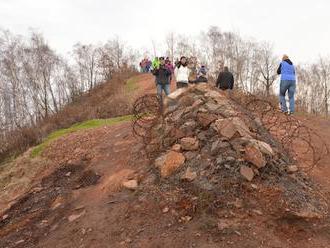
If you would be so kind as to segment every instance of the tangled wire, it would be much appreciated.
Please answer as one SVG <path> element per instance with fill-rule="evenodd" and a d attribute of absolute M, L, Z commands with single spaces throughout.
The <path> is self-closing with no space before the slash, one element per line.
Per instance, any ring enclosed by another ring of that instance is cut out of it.
<path fill-rule="evenodd" d="M 244 107 L 249 114 L 262 125 L 292 158 L 293 158 L 294 162 L 299 162 L 301 168 L 308 170 L 312 169 L 320 163 L 323 158 L 329 154 L 329 149 L 326 143 L 316 131 L 302 123 L 299 119 L 291 115 L 283 114 L 276 105 L 269 100 L 250 94 L 244 94 L 239 92 L 232 95 L 230 99 L 237 104 Z"/>
<path fill-rule="evenodd" d="M 295 117 L 286 115 L 280 112 L 277 106 L 267 99 L 261 98 L 254 95 L 239 92 L 229 95 L 230 103 L 235 110 L 239 117 L 249 122 L 257 123 L 258 128 L 257 132 L 263 139 L 265 132 L 260 131 L 263 130 L 270 134 L 273 140 L 277 141 L 277 146 L 280 146 L 281 150 L 290 156 L 294 163 L 299 162 L 302 168 L 311 169 L 318 165 L 323 158 L 329 154 L 329 149 L 323 139 L 311 128 L 305 125 Z M 135 136 L 141 138 L 147 154 L 150 159 L 153 155 L 161 150 L 163 145 L 159 139 L 160 135 L 164 138 L 164 133 L 167 132 L 165 122 L 166 117 L 172 112 L 168 111 L 163 115 L 161 99 L 155 94 L 147 94 L 137 99 L 133 107 L 133 113 L 134 117 L 133 126 L 133 132 Z"/>

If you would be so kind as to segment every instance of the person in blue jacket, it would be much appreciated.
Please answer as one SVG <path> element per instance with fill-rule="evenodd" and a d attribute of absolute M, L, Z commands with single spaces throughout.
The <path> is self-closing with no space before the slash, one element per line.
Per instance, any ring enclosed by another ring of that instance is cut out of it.
<path fill-rule="evenodd" d="M 292 62 L 287 55 L 284 55 L 277 71 L 277 74 L 281 75 L 280 86 L 280 98 L 281 110 L 282 112 L 290 115 L 294 113 L 295 109 L 295 101 L 294 97 L 296 89 L 296 75 L 295 68 Z M 288 111 L 285 97 L 287 92 L 288 92 L 289 100 L 289 113 Z"/>

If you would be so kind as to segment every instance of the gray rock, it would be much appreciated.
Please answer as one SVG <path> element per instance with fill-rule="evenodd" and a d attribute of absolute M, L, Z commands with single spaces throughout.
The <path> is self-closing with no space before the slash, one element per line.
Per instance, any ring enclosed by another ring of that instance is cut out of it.
<path fill-rule="evenodd" d="M 235 162 L 236 160 L 236 158 L 230 156 L 226 158 L 226 161 L 229 162 Z"/>
<path fill-rule="evenodd" d="M 209 102 L 205 104 L 205 107 L 211 112 L 216 112 L 219 107 L 219 105 L 218 104 L 214 104 L 214 103 Z"/>
<path fill-rule="evenodd" d="M 198 137 L 199 140 L 203 141 L 207 141 L 208 140 L 207 136 L 207 132 L 205 131 L 203 131 L 199 133 L 197 137 Z"/>
<path fill-rule="evenodd" d="M 213 185 L 209 183 L 206 179 L 203 179 L 196 182 L 196 183 L 198 187 L 204 190 L 210 191 L 214 189 Z"/>
<path fill-rule="evenodd" d="M 221 155 L 217 157 L 216 162 L 217 165 L 222 165 L 225 161 Z"/>
<path fill-rule="evenodd" d="M 190 160 L 194 159 L 197 155 L 197 153 L 196 152 L 188 151 L 190 152 L 186 152 L 184 155 L 186 159 L 186 160 Z"/>

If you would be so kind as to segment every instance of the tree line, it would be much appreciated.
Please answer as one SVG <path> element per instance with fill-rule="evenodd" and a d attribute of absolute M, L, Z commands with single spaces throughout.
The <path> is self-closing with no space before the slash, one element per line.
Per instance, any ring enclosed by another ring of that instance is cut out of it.
<path fill-rule="evenodd" d="M 27 37 L 18 36 L 8 31 L 0 30 L 0 139 L 6 139 L 6 133 L 27 126 L 34 126 L 40 121 L 58 112 L 66 105 L 82 94 L 91 90 L 101 83 L 110 80 L 114 73 L 126 68 L 133 66 L 136 55 L 117 38 L 110 40 L 103 44 L 93 45 L 75 44 L 70 54 L 69 58 L 64 58 L 51 48 L 40 33 L 33 32 Z"/>
<path fill-rule="evenodd" d="M 274 95 L 278 95 L 278 83 L 279 77 L 276 72 L 283 54 L 275 54 L 273 47 L 269 42 L 262 42 L 251 39 L 244 39 L 239 34 L 232 32 L 224 32 L 218 27 L 213 26 L 204 32 L 195 37 L 190 37 L 172 32 L 167 35 L 164 43 L 166 48 L 166 54 L 173 60 L 183 54 L 190 57 L 195 57 L 209 68 L 212 77 L 215 78 L 222 63 L 226 64 L 234 74 L 236 86 L 245 92 L 265 96 Z M 324 56 L 319 58 L 317 62 L 304 65 L 297 65 L 297 93 L 296 97 L 300 110 L 318 115 L 329 115 L 330 79 L 330 57 Z"/>
<path fill-rule="evenodd" d="M 23 37 L 4 30 L 0 30 L 0 138 L 4 139 L 7 132 L 27 126 L 33 126 L 40 121 L 58 112 L 77 97 L 91 90 L 98 85 L 111 79 L 112 75 L 124 68 L 137 66 L 137 62 L 142 53 L 133 50 L 118 38 L 113 39 L 98 45 L 79 43 L 73 46 L 72 50 L 66 58 L 62 56 L 49 46 L 41 33 L 31 32 L 29 36 Z M 224 32 L 218 27 L 210 27 L 206 32 L 202 32 L 196 37 L 191 37 L 180 34 L 168 33 L 163 43 L 166 48 L 165 54 L 173 60 L 183 55 L 197 58 L 202 63 L 208 67 L 211 77 L 215 78 L 221 63 L 226 64 L 234 74 L 237 87 L 246 92 L 267 96 L 278 93 L 274 90 L 278 77 L 276 73 L 280 56 L 275 55 L 272 44 L 243 38 L 239 34 L 232 32 Z M 317 63 L 305 65 L 297 65 L 298 86 L 297 95 L 298 104 L 305 111 L 316 114 L 329 114 L 330 75 L 330 59 L 326 57 L 320 57 Z M 158 48 L 153 41 L 154 55 L 157 55 Z"/>

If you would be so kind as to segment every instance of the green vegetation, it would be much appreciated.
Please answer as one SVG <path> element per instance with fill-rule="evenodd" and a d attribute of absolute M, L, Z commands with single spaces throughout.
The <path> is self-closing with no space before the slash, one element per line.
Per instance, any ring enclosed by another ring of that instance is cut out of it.
<path fill-rule="evenodd" d="M 44 149 L 53 141 L 59 138 L 68 134 L 82 130 L 96 128 L 104 126 L 109 126 L 125 122 L 132 120 L 132 115 L 127 115 L 109 119 L 96 119 L 90 120 L 80 123 L 78 123 L 70 127 L 65 129 L 61 129 L 53 132 L 40 144 L 34 148 L 33 149 L 31 153 L 31 157 L 33 158 L 41 154 Z"/>
<path fill-rule="evenodd" d="M 127 80 L 126 85 L 126 89 L 129 93 L 130 92 L 134 91 L 138 89 L 137 81 L 138 81 L 136 76 L 134 77 L 133 77 Z"/>

